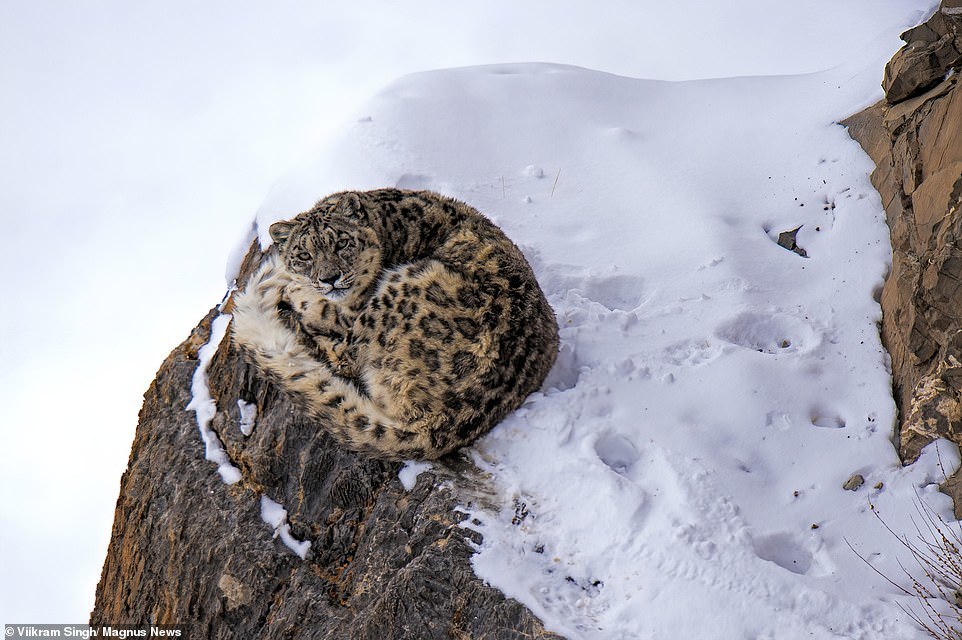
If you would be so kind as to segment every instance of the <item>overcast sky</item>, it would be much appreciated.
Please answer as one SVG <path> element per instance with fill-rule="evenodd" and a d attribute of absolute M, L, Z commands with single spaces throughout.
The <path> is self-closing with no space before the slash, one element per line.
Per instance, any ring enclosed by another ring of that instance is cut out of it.
<path fill-rule="evenodd" d="M 495 0 L 467 4 L 447 1 L 395 2 L 167 2 L 0 0 L 0 212 L 5 243 L 0 260 L 7 292 L 0 321 L 0 623 L 86 621 L 107 545 L 120 476 L 124 469 L 143 394 L 164 357 L 223 295 L 226 258 L 276 179 L 316 147 L 382 86 L 405 73 L 453 66 L 528 61 L 567 63 L 636 77 L 672 80 L 749 75 L 809 73 L 838 65 L 866 46 L 899 47 L 892 33 L 882 34 L 875 24 L 911 24 L 935 4 L 930 0 L 756 0 L 673 2 L 610 0 L 577 3 Z"/>

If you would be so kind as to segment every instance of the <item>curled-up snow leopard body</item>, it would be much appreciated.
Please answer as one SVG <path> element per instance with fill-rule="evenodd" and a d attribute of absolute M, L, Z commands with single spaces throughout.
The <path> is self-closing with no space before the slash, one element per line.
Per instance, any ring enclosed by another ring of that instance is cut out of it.
<path fill-rule="evenodd" d="M 386 189 L 334 194 L 292 220 L 270 226 L 274 245 L 241 293 L 235 294 L 232 327 L 233 341 L 253 364 L 293 398 L 311 417 L 346 447 L 385 459 L 436 458 L 464 446 L 492 428 L 541 385 L 557 356 L 558 330 L 554 314 L 520 250 L 500 230 L 471 206 L 430 192 Z"/>

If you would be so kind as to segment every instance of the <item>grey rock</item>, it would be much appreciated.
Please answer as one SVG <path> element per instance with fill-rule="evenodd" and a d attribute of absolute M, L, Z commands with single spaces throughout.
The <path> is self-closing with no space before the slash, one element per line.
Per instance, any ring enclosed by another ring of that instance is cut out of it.
<path fill-rule="evenodd" d="M 796 240 L 798 231 L 802 228 L 800 226 L 788 231 L 784 231 L 780 233 L 777 240 L 777 244 L 781 247 L 793 252 L 804 258 L 808 257 L 806 250 L 797 244 Z"/>
<path fill-rule="evenodd" d="M 860 474 L 855 473 L 843 484 L 842 488 L 846 490 L 853 491 L 857 491 L 865 483 L 864 477 Z"/>

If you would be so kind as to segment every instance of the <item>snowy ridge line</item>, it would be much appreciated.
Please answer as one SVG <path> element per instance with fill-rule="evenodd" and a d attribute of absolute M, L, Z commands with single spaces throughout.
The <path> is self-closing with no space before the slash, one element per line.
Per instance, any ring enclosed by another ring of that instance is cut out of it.
<path fill-rule="evenodd" d="M 231 461 L 218 436 L 210 425 L 217 411 L 216 404 L 210 393 L 207 376 L 207 370 L 211 360 L 225 336 L 232 316 L 221 313 L 212 322 L 209 340 L 198 351 L 198 365 L 194 373 L 191 386 L 192 399 L 184 409 L 195 411 L 199 431 L 205 446 L 205 459 L 217 463 L 217 471 L 226 485 L 233 485 L 242 479 L 242 473 Z M 273 528 L 274 538 L 279 537 L 287 547 L 302 559 L 306 558 L 311 542 L 298 540 L 291 534 L 286 508 L 265 495 L 261 495 L 261 519 Z M 245 436 L 250 435 L 256 415 L 256 405 L 237 400 L 241 415 L 240 429 Z"/>
<path fill-rule="evenodd" d="M 237 281 L 244 258 L 250 246 L 254 239 L 258 238 L 258 229 L 256 215 L 250 222 L 248 226 L 245 230 L 239 237 L 229 254 L 225 267 L 225 277 L 226 283 L 229 289 L 228 294 L 236 288 Z"/>

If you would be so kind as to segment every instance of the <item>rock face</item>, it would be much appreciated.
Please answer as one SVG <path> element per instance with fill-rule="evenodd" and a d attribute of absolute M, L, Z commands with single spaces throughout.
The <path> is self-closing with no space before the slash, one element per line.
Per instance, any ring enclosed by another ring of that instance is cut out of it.
<path fill-rule="evenodd" d="M 218 310 L 212 310 L 187 340 L 170 354 L 147 392 L 116 510 L 112 534 L 90 624 L 181 624 L 190 627 L 189 638 L 234 639 L 304 638 L 309 639 L 554 638 L 526 608 L 486 585 L 474 575 L 469 561 L 480 535 L 460 525 L 466 516 L 456 508 L 483 499 L 483 482 L 470 464 L 456 459 L 433 463 L 408 493 L 397 479 L 401 465 L 368 460 L 341 449 L 309 423 L 269 384 L 262 381 L 224 338 L 207 368 L 209 390 L 217 408 L 211 423 L 241 480 L 226 485 L 206 456 L 194 412 L 186 411 L 200 347 L 207 342 Z M 289 531 L 282 525 L 278 537 L 262 515 L 262 495 L 286 508 Z M 242 282 L 260 258 L 253 245 L 242 268 Z M 312 543 L 304 559 L 295 554 L 298 540 Z"/>
<path fill-rule="evenodd" d="M 900 449 L 904 459 L 915 459 L 923 445 L 936 437 L 947 437 L 962 445 L 962 92 L 957 84 L 962 63 L 962 0 L 945 0 L 929 21 L 901 35 L 906 44 L 886 66 L 884 84 L 886 99 L 843 122 L 878 166 L 871 179 L 881 195 L 891 232 L 893 266 L 882 293 L 882 339 L 891 354 L 895 393 L 901 416 Z"/>
<path fill-rule="evenodd" d="M 958 0 L 946 0 L 929 21 L 902 34 L 902 39 L 907 43 L 886 66 L 883 86 L 888 104 L 896 104 L 918 95 L 940 83 L 945 77 L 948 70 L 959 65 L 962 60 L 962 35 L 959 31 L 959 16 L 962 5 Z"/>

